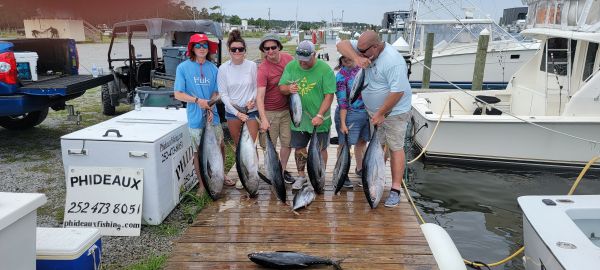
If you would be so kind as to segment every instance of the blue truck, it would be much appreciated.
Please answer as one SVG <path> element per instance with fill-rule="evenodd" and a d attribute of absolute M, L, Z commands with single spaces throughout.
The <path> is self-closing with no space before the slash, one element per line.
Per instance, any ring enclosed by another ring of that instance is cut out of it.
<path fill-rule="evenodd" d="M 47 115 L 50 108 L 54 110 L 64 110 L 67 106 L 65 102 L 83 95 L 87 90 L 107 83 L 113 80 L 113 75 L 104 75 L 95 77 L 91 75 L 78 75 L 79 61 L 75 41 L 71 39 L 17 39 L 19 40 L 0 41 L 0 126 L 5 128 L 18 130 L 31 128 L 43 122 Z M 34 52 L 38 54 L 37 69 L 30 66 L 21 69 L 22 63 L 18 63 L 14 52 Z M 23 73 L 29 75 L 34 72 L 37 74 L 37 80 L 32 80 L 30 76 L 22 76 Z"/>

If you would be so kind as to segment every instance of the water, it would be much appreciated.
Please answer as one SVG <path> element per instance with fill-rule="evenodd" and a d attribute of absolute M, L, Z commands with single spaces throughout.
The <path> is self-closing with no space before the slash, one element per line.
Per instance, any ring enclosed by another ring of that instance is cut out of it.
<path fill-rule="evenodd" d="M 531 195 L 562 195 L 568 192 L 579 171 L 568 171 L 541 169 L 485 168 L 469 167 L 462 165 L 417 161 L 409 166 L 409 181 L 408 186 L 420 211 L 427 222 L 437 223 L 446 229 L 455 243 L 463 258 L 488 263 L 496 262 L 507 257 L 523 245 L 522 224 L 522 214 L 517 202 L 518 196 Z M 574 194 L 600 194 L 600 182 L 597 171 L 593 175 L 588 173 Z M 521 255 L 509 263 L 493 269 L 524 269 Z"/>

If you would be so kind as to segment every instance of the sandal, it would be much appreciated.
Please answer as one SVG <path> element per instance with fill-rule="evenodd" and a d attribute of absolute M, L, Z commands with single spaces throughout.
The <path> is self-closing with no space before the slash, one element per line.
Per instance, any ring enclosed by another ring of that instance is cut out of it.
<path fill-rule="evenodd" d="M 224 185 L 229 186 L 235 186 L 236 183 L 237 182 L 228 178 L 225 178 L 224 183 Z"/>

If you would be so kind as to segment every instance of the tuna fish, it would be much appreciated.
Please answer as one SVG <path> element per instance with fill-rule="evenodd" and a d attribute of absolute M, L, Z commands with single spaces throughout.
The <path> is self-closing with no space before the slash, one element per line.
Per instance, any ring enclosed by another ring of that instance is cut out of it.
<path fill-rule="evenodd" d="M 316 195 L 312 186 L 306 184 L 299 191 L 298 190 L 294 196 L 293 201 L 292 210 L 295 211 L 301 208 L 306 207 L 313 201 Z"/>
<path fill-rule="evenodd" d="M 242 123 L 242 128 L 239 141 L 236 150 L 236 167 L 239 178 L 245 190 L 249 193 L 250 197 L 255 197 L 258 193 L 259 182 L 258 167 L 258 160 L 255 143 L 253 141 L 246 123 Z"/>
<path fill-rule="evenodd" d="M 362 181 L 364 193 L 369 204 L 372 209 L 376 208 L 383 195 L 385 180 L 385 169 L 384 152 L 377 134 L 377 127 L 376 125 L 364 157 L 362 171 Z"/>
<path fill-rule="evenodd" d="M 355 76 L 353 80 L 353 84 L 351 90 L 350 95 L 347 100 L 350 100 L 350 104 L 354 103 L 360 96 L 363 89 L 364 90 L 368 85 L 369 84 L 365 84 L 365 71 L 364 69 L 360 69 Z"/>
<path fill-rule="evenodd" d="M 307 168 L 309 179 L 315 191 L 319 194 L 323 193 L 323 189 L 325 184 L 324 164 L 321 153 L 321 148 L 318 141 L 317 131 L 317 127 L 315 126 L 312 134 L 308 148 Z"/>
<path fill-rule="evenodd" d="M 287 195 L 284 179 L 283 172 L 280 161 L 278 157 L 277 152 L 273 143 L 270 137 L 269 131 L 267 129 L 266 134 L 266 147 L 264 157 L 264 162 L 266 173 L 266 177 L 271 184 L 271 189 L 276 195 L 278 199 L 285 203 Z"/>
<path fill-rule="evenodd" d="M 288 269 L 307 268 L 314 265 L 332 265 L 336 269 L 341 270 L 340 261 L 334 261 L 329 259 L 310 255 L 291 251 L 278 251 L 274 252 L 257 252 L 248 254 L 248 258 L 253 262 L 262 266 L 277 269 Z"/>
<path fill-rule="evenodd" d="M 201 181 L 209 196 L 214 200 L 218 199 L 224 183 L 224 168 L 223 157 L 221 152 L 220 143 L 217 139 L 213 125 L 206 123 L 201 136 L 198 152 L 197 152 L 200 163 L 200 175 Z"/>
<path fill-rule="evenodd" d="M 292 121 L 295 127 L 299 127 L 301 122 L 302 116 L 302 104 L 300 95 L 297 93 L 293 93 L 295 94 L 290 94 L 289 101 L 289 110 Z"/>
<path fill-rule="evenodd" d="M 345 139 L 341 142 L 342 147 L 338 156 L 337 159 L 333 174 L 332 182 L 334 185 L 336 195 L 339 192 L 343 186 L 344 182 L 348 179 L 348 174 L 350 167 L 350 160 L 351 160 L 349 148 L 350 149 L 348 141 L 348 136 L 344 136 Z"/>

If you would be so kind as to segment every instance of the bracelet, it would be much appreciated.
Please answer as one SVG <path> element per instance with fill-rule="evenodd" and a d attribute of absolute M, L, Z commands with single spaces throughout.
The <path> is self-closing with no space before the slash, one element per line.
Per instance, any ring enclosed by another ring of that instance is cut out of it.
<path fill-rule="evenodd" d="M 196 97 L 194 101 L 194 102 L 196 105 L 198 101 L 198 97 Z"/>
<path fill-rule="evenodd" d="M 321 114 L 318 114 L 315 116 L 321 119 L 324 120 L 324 118 Z"/>

